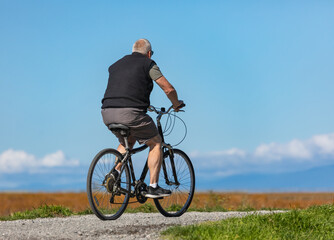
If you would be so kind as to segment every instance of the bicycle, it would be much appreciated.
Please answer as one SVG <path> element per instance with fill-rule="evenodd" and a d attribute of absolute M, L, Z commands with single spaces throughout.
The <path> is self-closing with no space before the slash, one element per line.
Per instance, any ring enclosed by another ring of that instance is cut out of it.
<path fill-rule="evenodd" d="M 140 177 L 137 181 L 136 179 L 131 156 L 146 149 L 147 145 L 129 150 L 127 137 L 129 136 L 131 129 L 124 125 L 118 124 L 111 124 L 107 127 L 112 131 L 118 131 L 124 138 L 125 142 L 126 154 L 122 154 L 116 150 L 110 148 L 101 150 L 95 157 L 92 162 L 89 169 L 87 179 L 87 193 L 90 206 L 95 215 L 102 220 L 114 220 L 120 217 L 127 207 L 130 198 L 136 198 L 138 202 L 142 204 L 147 201 L 145 194 L 147 190 L 147 186 L 144 181 L 148 170 L 148 165 L 147 160 Z M 167 217 L 178 217 L 187 211 L 191 203 L 195 189 L 195 173 L 190 158 L 182 151 L 178 149 L 174 149 L 170 144 L 165 143 L 161 123 L 160 121 L 163 115 L 170 114 L 172 106 L 166 111 L 164 107 L 159 110 L 152 106 L 147 109 L 158 114 L 156 119 L 157 123 L 158 131 L 162 139 L 162 147 L 163 159 L 159 177 L 159 186 L 172 191 L 171 195 L 167 197 L 157 198 L 153 199 L 156 207 L 161 214 Z M 119 175 L 116 180 L 111 173 L 119 163 L 123 164 Z"/>

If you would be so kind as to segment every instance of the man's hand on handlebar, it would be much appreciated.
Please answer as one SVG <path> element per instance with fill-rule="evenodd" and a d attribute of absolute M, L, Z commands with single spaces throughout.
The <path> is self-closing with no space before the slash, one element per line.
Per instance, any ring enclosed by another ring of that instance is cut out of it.
<path fill-rule="evenodd" d="M 167 111 L 166 110 L 165 108 L 161 108 L 161 110 L 157 110 L 153 105 L 150 105 L 147 110 L 151 112 L 155 112 L 155 113 L 163 115 L 164 114 L 168 114 L 172 109 L 176 112 L 182 111 L 183 113 L 184 111 L 180 109 L 183 108 L 185 105 L 183 101 L 179 101 L 180 104 L 179 104 L 175 109 L 173 105 L 169 107 Z"/>
<path fill-rule="evenodd" d="M 184 103 L 181 99 L 180 101 L 179 99 L 178 104 L 177 106 L 173 105 L 173 108 L 175 112 L 177 112 L 186 105 Z"/>

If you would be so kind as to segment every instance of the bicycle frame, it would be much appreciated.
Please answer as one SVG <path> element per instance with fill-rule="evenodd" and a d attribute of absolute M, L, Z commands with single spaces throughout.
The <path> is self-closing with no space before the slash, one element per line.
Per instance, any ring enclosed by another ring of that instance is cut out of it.
<path fill-rule="evenodd" d="M 171 145 L 165 143 L 161 124 L 160 120 L 161 120 L 162 115 L 166 114 L 173 108 L 171 107 L 165 112 L 163 107 L 161 111 L 157 111 L 153 106 L 155 112 L 159 115 L 156 117 L 158 132 L 161 137 L 162 141 L 162 155 L 169 154 L 174 180 L 174 182 L 169 181 L 165 162 L 163 158 L 162 164 L 162 168 L 164 175 L 165 180 L 167 185 L 181 185 L 178 181 L 176 172 L 175 168 L 174 157 L 173 149 Z M 148 148 L 148 146 L 144 145 L 140 147 L 132 149 L 129 149 L 128 144 L 127 137 L 124 137 L 125 141 L 125 145 L 126 153 L 121 161 L 123 165 L 121 169 L 122 173 L 125 165 L 128 164 L 130 172 L 130 178 L 133 180 L 130 180 L 132 186 L 135 187 L 140 182 L 144 182 L 148 171 L 148 159 L 147 159 L 141 174 L 139 180 L 136 180 L 132 161 L 131 156 Z M 135 192 L 130 191 L 130 197 L 135 197 Z M 124 189 L 121 191 L 128 193 L 128 191 Z M 120 175 L 118 178 L 121 178 L 121 173 Z"/>

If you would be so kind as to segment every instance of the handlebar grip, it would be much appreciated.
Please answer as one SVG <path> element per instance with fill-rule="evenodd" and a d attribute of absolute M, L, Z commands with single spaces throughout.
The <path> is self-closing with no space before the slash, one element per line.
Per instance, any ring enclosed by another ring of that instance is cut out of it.
<path fill-rule="evenodd" d="M 182 103 L 181 105 L 176 108 L 178 109 L 186 106 L 186 104 Z"/>

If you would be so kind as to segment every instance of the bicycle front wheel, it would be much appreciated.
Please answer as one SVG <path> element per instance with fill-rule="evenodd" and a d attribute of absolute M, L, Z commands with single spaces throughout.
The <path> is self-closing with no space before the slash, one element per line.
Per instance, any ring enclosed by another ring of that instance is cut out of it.
<path fill-rule="evenodd" d="M 159 180 L 159 186 L 165 189 L 169 189 L 172 193 L 171 195 L 162 199 L 154 199 L 155 204 L 157 208 L 161 214 L 167 217 L 178 217 L 182 215 L 187 210 L 191 203 L 194 194 L 195 186 L 195 175 L 193 167 L 191 162 L 189 158 L 182 150 L 174 149 L 174 153 L 172 157 L 169 152 L 165 152 L 163 158 L 163 164 L 160 171 Z M 173 166 L 172 161 L 174 161 L 175 171 L 177 176 L 178 184 L 175 183 L 172 166 Z"/>
<path fill-rule="evenodd" d="M 98 217 L 102 220 L 114 220 L 121 216 L 128 204 L 130 189 L 131 188 L 129 170 L 127 165 L 124 166 L 124 170 L 121 174 L 120 181 L 116 182 L 110 180 L 109 174 L 114 167 L 118 159 L 122 159 L 122 155 L 117 151 L 113 149 L 104 149 L 98 153 L 91 163 L 88 173 L 87 180 L 87 193 L 89 202 L 92 210 L 95 214 Z"/>

